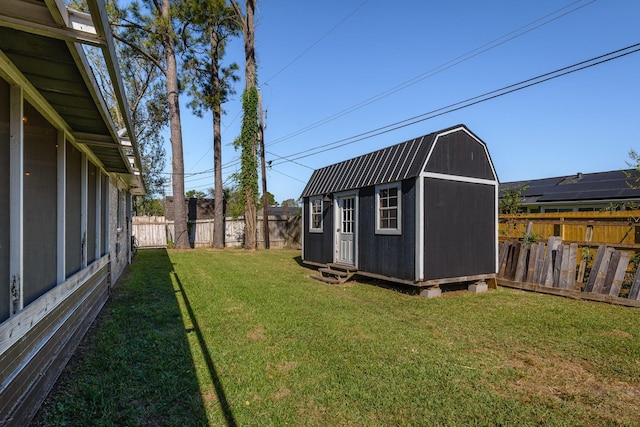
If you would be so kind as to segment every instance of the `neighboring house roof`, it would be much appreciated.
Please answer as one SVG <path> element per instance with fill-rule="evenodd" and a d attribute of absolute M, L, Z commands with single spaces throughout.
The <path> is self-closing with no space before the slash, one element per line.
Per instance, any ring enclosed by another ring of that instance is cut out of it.
<path fill-rule="evenodd" d="M 87 1 L 91 15 L 64 7 L 61 1 L 29 0 L 1 0 L 0 5 L 0 62 L 7 64 L 3 78 L 22 83 L 25 98 L 44 112 L 47 119 L 70 134 L 76 142 L 86 146 L 102 164 L 106 171 L 127 175 L 134 194 L 143 194 L 144 190 L 140 170 L 140 161 L 133 135 L 133 130 L 116 59 L 114 45 L 103 2 L 96 0 Z M 82 45 L 90 45 L 101 49 L 109 75 L 104 84 L 109 85 L 114 94 L 127 129 L 119 132 L 114 123 L 83 49 Z"/>
<path fill-rule="evenodd" d="M 438 136 L 453 130 L 462 128 L 472 135 L 471 131 L 463 125 L 459 125 L 435 132 L 357 157 L 322 168 L 314 171 L 301 196 L 306 197 L 395 182 L 419 176 L 423 170 L 431 149 Z"/>
<path fill-rule="evenodd" d="M 524 205 L 570 202 L 581 202 L 640 199 L 640 188 L 632 188 L 639 185 L 640 173 L 633 169 L 592 173 L 580 173 L 573 175 L 531 180 L 508 182 L 500 184 L 500 191 L 519 189 L 528 186 L 522 193 Z"/>

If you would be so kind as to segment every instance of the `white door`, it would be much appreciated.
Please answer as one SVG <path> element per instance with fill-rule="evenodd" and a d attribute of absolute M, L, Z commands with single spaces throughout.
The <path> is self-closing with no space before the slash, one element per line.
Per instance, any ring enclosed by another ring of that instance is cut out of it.
<path fill-rule="evenodd" d="M 339 221 L 338 219 L 337 242 L 338 246 L 337 251 L 337 263 L 355 266 L 355 251 L 356 241 L 355 237 L 356 225 L 356 209 L 355 196 L 351 195 L 350 196 L 340 197 L 337 198 Z"/>

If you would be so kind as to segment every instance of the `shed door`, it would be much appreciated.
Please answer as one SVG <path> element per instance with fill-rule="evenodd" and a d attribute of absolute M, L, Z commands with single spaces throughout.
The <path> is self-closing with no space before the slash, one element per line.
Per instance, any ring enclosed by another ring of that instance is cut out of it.
<path fill-rule="evenodd" d="M 355 265 L 355 253 L 356 241 L 355 237 L 356 225 L 356 196 L 350 195 L 351 196 L 339 197 L 337 199 L 339 219 L 337 233 L 337 262 L 341 264 L 351 265 Z"/>

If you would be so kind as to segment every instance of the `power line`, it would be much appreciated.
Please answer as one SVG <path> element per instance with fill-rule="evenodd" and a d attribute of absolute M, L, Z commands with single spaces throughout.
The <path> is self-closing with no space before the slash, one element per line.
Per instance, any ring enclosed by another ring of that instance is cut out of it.
<path fill-rule="evenodd" d="M 626 56 L 640 51 L 640 43 L 638 43 L 583 61 L 513 84 L 473 97 L 412 117 L 362 133 L 285 156 L 281 156 L 284 160 L 274 162 L 273 166 L 311 156 L 335 149 L 406 127 L 469 107 L 552 80 Z"/>
<path fill-rule="evenodd" d="M 276 169 L 270 168 L 270 171 L 272 171 L 280 174 L 291 179 L 295 180 L 304 184 L 306 184 L 306 182 L 292 176 L 280 171 Z"/>
<path fill-rule="evenodd" d="M 267 145 L 272 146 L 285 141 L 308 131 L 316 128 L 337 119 L 387 97 L 428 78 L 432 77 L 440 73 L 498 47 L 565 16 L 589 5 L 598 0 L 592 0 L 585 4 L 576 7 L 557 16 L 557 14 L 574 5 L 584 0 L 576 0 L 549 14 L 545 15 L 476 48 L 465 53 L 404 82 L 377 94 L 359 103 L 331 115 L 298 130 L 279 138 L 274 139 Z M 550 17 L 551 18 L 541 23 L 538 23 Z"/>
<path fill-rule="evenodd" d="M 404 82 L 377 94 L 361 102 L 284 136 L 271 141 L 265 145 L 269 147 L 321 126 L 400 91 L 415 84 L 498 47 L 563 17 L 579 10 L 597 1 L 592 0 L 567 11 L 565 10 L 585 0 L 576 0 L 550 13 L 535 19 L 524 25 L 465 53 Z M 362 7 L 369 0 L 365 0 L 348 15 L 310 46 L 267 80 L 264 86 L 310 50 Z M 239 165 L 240 161 L 237 157 L 222 166 L 223 170 Z M 204 171 L 184 175 L 188 176 L 212 172 L 213 168 Z M 196 164 L 211 150 L 210 148 Z M 236 120 L 238 115 L 232 121 Z"/>
<path fill-rule="evenodd" d="M 265 85 L 276 77 L 312 49 L 331 33 L 335 30 L 348 19 L 363 7 L 369 0 L 365 0 L 360 4 L 352 11 L 317 40 L 304 50 L 298 55 L 263 83 Z"/>

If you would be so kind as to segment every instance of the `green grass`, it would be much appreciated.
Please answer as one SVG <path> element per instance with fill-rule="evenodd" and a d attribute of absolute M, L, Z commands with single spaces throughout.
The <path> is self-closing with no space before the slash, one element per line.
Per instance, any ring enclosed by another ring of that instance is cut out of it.
<path fill-rule="evenodd" d="M 298 265 L 297 252 L 278 250 L 253 252 L 196 250 L 195 251 L 140 250 L 137 261 L 103 313 L 100 319 L 39 415 L 39 425 L 334 425 L 640 425 L 636 414 L 640 413 L 640 310 L 504 289 L 479 295 L 452 293 L 433 301 L 361 282 L 332 287 L 308 278 L 311 271 Z"/>

